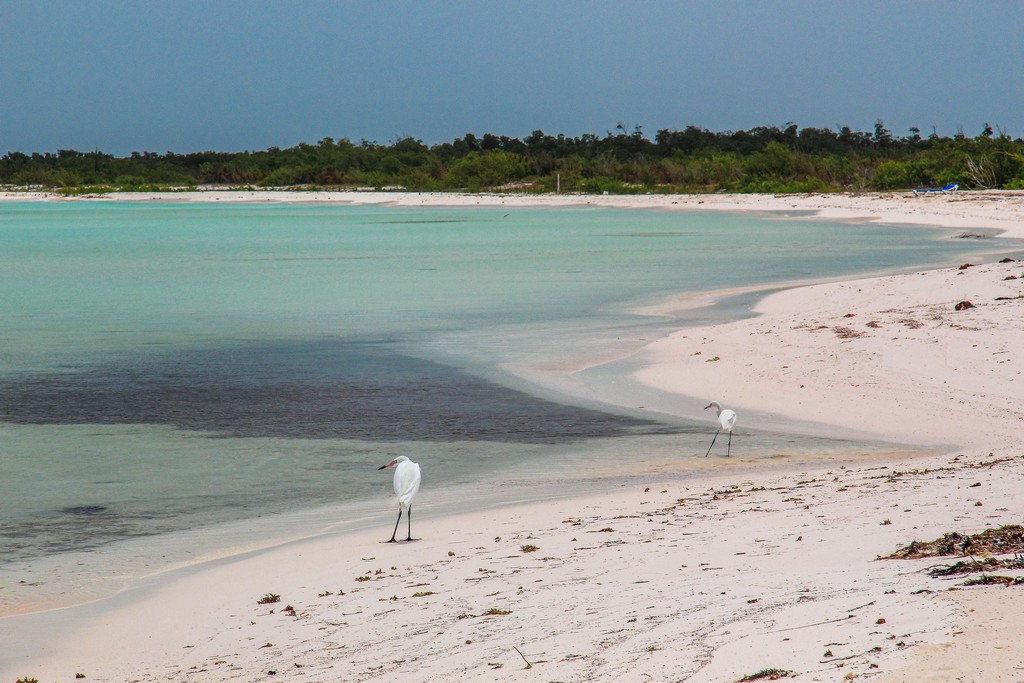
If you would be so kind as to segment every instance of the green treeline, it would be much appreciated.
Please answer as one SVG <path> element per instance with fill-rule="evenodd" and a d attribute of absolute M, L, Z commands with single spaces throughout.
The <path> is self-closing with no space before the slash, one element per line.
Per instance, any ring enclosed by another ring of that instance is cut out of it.
<path fill-rule="evenodd" d="M 0 185 L 23 187 L 40 186 L 75 191 L 182 189 L 202 185 L 250 187 L 407 189 L 413 191 L 484 190 L 609 193 L 730 191 L 780 193 L 909 189 L 958 183 L 965 188 L 1024 189 L 1024 141 L 987 126 L 976 136 L 923 136 L 913 127 L 905 137 L 895 137 L 879 120 L 871 133 L 841 129 L 758 127 L 744 131 L 713 132 L 693 125 L 681 130 L 661 130 L 650 140 L 638 126 L 631 132 L 621 125 L 605 135 L 553 136 L 538 130 L 521 139 L 489 134 L 478 137 L 472 134 L 430 147 L 411 137 L 384 144 L 325 138 L 319 142 L 253 152 L 137 153 L 121 159 L 101 152 L 9 153 L 0 158 Z"/>

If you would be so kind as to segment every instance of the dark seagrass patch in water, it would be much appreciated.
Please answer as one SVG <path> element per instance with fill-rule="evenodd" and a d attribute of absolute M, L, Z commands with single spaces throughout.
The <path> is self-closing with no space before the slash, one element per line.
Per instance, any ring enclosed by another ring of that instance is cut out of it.
<path fill-rule="evenodd" d="M 552 443 L 590 438 L 677 432 L 679 427 L 544 400 L 479 378 L 462 370 L 395 352 L 385 344 L 342 341 L 243 344 L 92 368 L 77 372 L 24 376 L 0 382 L 0 420 L 23 424 L 156 424 L 232 437 L 334 438 L 376 441 L 485 441 Z"/>

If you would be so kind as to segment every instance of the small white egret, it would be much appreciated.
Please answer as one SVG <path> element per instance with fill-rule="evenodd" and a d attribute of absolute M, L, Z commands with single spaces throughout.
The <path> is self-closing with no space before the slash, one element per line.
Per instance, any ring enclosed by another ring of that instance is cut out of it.
<path fill-rule="evenodd" d="M 717 401 L 712 401 L 709 405 L 705 406 L 705 410 L 712 407 L 716 408 L 718 428 L 706 455 L 708 457 L 718 435 L 723 431 L 729 434 L 729 438 L 727 456 L 731 454 L 731 441 L 732 433 L 737 417 L 736 411 L 729 409 L 723 409 L 722 405 Z"/>
<path fill-rule="evenodd" d="M 398 497 L 399 512 L 392 538 L 387 542 L 396 542 L 395 536 L 400 522 L 403 510 L 407 510 L 408 534 L 407 541 L 413 540 L 411 536 L 411 514 L 412 500 L 419 488 L 421 481 L 420 466 L 405 456 L 399 456 L 382 466 L 378 470 L 395 467 L 393 484 L 395 493 Z"/>

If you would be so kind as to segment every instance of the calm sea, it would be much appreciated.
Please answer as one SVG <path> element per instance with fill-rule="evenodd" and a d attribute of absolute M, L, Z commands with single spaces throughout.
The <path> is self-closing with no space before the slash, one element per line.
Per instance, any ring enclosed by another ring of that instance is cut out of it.
<path fill-rule="evenodd" d="M 953 262 L 981 244 L 934 230 L 730 215 L 602 209 L 435 209 L 308 205 L 122 204 L 76 203 L 0 203 L 0 614 L 86 598 L 96 579 L 121 580 L 231 548 L 387 518 L 381 536 L 391 533 L 390 477 L 376 468 L 395 455 L 406 454 L 423 465 L 422 511 L 442 507 L 555 495 L 605 476 L 685 467 L 707 449 L 709 426 L 639 409 L 625 414 L 601 402 L 539 389 L 510 370 L 565 367 L 626 354 L 681 322 L 631 312 L 677 294 Z M 847 450 L 863 446 L 754 431 L 741 437 L 746 458 Z M 744 315 L 742 301 L 725 315 Z"/>

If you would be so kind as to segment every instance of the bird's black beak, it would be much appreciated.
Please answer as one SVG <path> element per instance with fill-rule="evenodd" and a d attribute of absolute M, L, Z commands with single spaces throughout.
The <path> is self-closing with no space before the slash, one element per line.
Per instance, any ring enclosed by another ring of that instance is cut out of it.
<path fill-rule="evenodd" d="M 386 468 L 387 466 L 388 465 L 383 465 L 378 468 L 378 470 L 382 470 Z"/>

